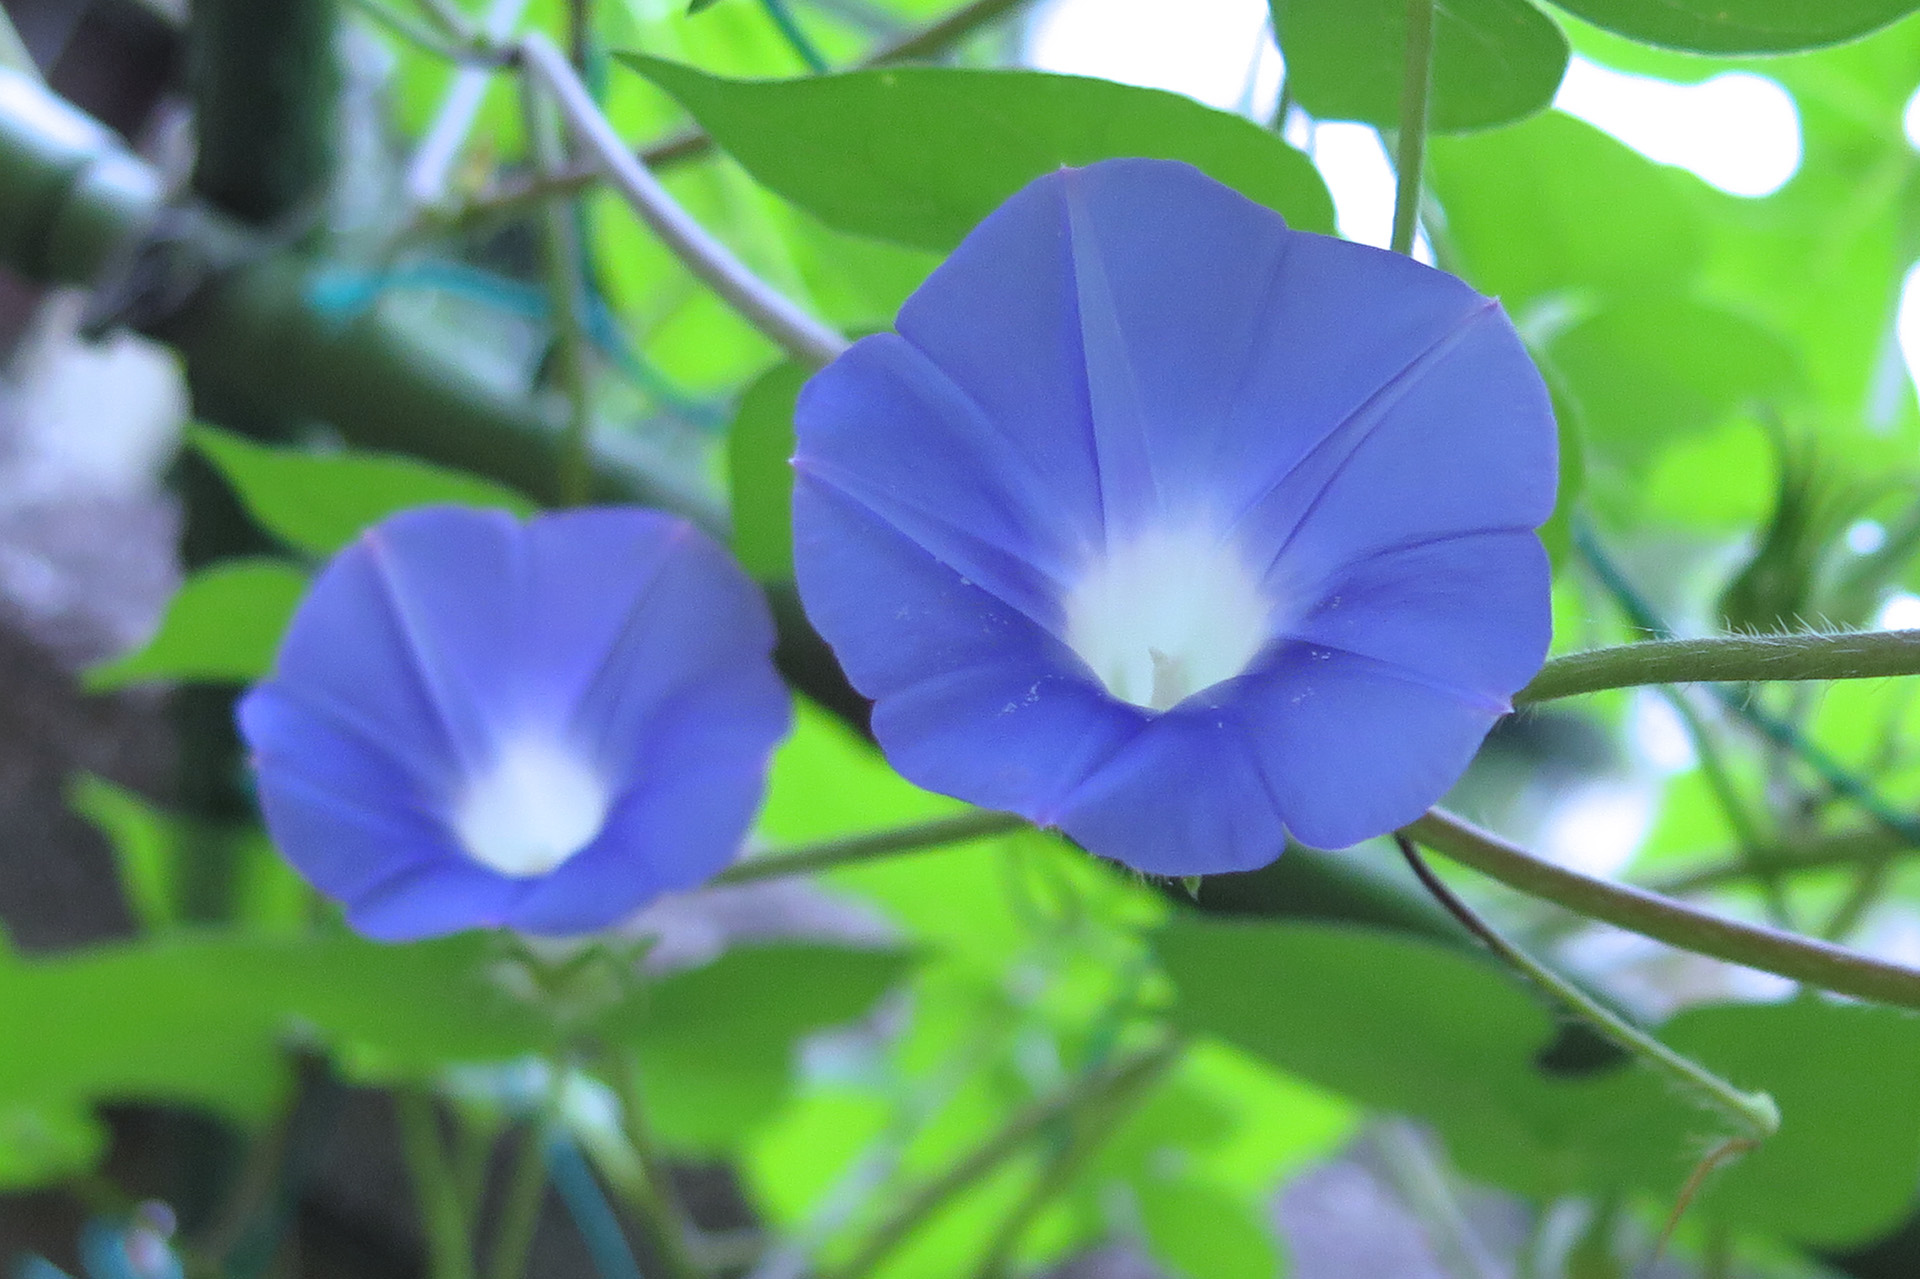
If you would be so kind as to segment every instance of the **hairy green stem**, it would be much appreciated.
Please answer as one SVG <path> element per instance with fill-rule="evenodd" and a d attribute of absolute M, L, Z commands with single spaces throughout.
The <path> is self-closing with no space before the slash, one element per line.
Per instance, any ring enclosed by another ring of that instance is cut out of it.
<path fill-rule="evenodd" d="M 402 180 L 408 198 L 419 209 L 431 209 L 446 201 L 451 176 L 466 146 L 498 67 L 467 61 L 456 68 L 436 113 L 409 160 Z M 509 40 L 520 20 L 529 0 L 492 0 L 483 19 L 485 40 L 496 45 Z"/>
<path fill-rule="evenodd" d="M 477 42 L 478 33 L 465 12 L 452 0 L 413 0 L 414 5 L 449 39 L 470 46 Z"/>
<path fill-rule="evenodd" d="M 539 1218 L 546 1187 L 546 1166 L 544 1148 L 547 1136 L 545 1119 L 536 1119 L 526 1124 L 508 1183 L 486 1269 L 487 1279 L 519 1279 L 525 1272 Z"/>
<path fill-rule="evenodd" d="M 543 208 L 545 276 L 552 326 L 555 375 L 568 409 L 562 440 L 558 480 L 561 505 L 583 505 L 591 495 L 591 454 L 592 401 L 584 307 L 586 282 L 582 266 L 583 253 L 576 207 L 568 200 L 556 197 Z M 565 143 L 553 113 L 530 78 L 523 77 L 520 87 L 529 140 L 538 170 L 548 174 L 558 171 L 566 162 Z"/>
<path fill-rule="evenodd" d="M 1597 879 L 1543 860 L 1438 807 L 1405 828 L 1405 833 L 1420 843 L 1513 888 L 1581 914 L 1680 948 L 1868 1001 L 1920 1010 L 1920 971 L 1817 940 L 1726 919 L 1632 886 Z"/>
<path fill-rule="evenodd" d="M 1506 938 L 1458 896 L 1430 868 L 1405 833 L 1393 836 L 1405 860 L 1431 894 L 1492 952 L 1585 1021 L 1610 1042 L 1662 1072 L 1725 1117 L 1737 1135 L 1758 1143 L 1778 1131 L 1780 1117 L 1777 1105 L 1766 1093 L 1744 1093 L 1697 1062 L 1676 1052 L 1621 1017 Z"/>
<path fill-rule="evenodd" d="M 1821 928 L 1821 935 L 1831 942 L 1844 943 L 1860 925 L 1868 913 L 1883 897 L 1890 881 L 1893 868 L 1892 857 L 1883 858 L 1862 864 L 1856 871 L 1853 884 Z"/>
<path fill-rule="evenodd" d="M 1405 53 L 1396 156 L 1396 191 L 1390 248 L 1396 253 L 1411 254 L 1417 233 L 1433 72 L 1434 0 L 1406 0 Z"/>
<path fill-rule="evenodd" d="M 873 66 L 912 61 L 929 60 L 942 56 L 966 39 L 1003 18 L 1030 4 L 1033 0 L 972 0 L 944 17 L 875 50 L 865 60 L 865 65 Z"/>
<path fill-rule="evenodd" d="M 1617 688 L 1700 682 L 1743 683 L 1884 678 L 1920 674 L 1920 631 L 1882 631 L 1829 635 L 1720 636 L 1697 639 L 1654 640 L 1567 655 L 1552 660 L 1512 700 L 1517 707 Z"/>
<path fill-rule="evenodd" d="M 439 1123 L 430 1094 L 410 1088 L 396 1091 L 392 1096 L 401 1132 L 403 1153 L 411 1175 L 423 1227 L 428 1241 L 431 1279 L 475 1279 L 476 1273 L 470 1238 L 471 1223 L 461 1202 L 455 1178 L 439 1129 Z"/>
<path fill-rule="evenodd" d="M 1793 722 L 1768 712 L 1757 700 L 1738 691 L 1715 686 L 1711 693 L 1723 707 L 1768 743 L 1788 751 L 1811 770 L 1832 793 L 1856 803 L 1873 818 L 1910 843 L 1920 844 L 1920 824 L 1886 801 L 1872 785 L 1855 774 L 1799 731 Z M 1607 552 L 1588 520 L 1577 516 L 1573 523 L 1574 545 L 1634 625 L 1665 640 L 1674 640 L 1673 631 L 1659 618 Z"/>
<path fill-rule="evenodd" d="M 597 160 L 621 195 L 671 252 L 724 301 L 797 360 L 815 368 L 829 363 L 848 347 L 848 341 L 759 278 L 682 207 L 623 142 L 592 97 L 570 62 L 544 35 L 534 31 L 519 43 L 519 59 L 526 71 L 552 93 L 575 136 Z"/>
<path fill-rule="evenodd" d="M 834 839 L 759 856 L 732 866 L 711 881 L 716 884 L 735 884 L 765 879 L 807 874 L 944 846 L 1029 827 L 1025 819 L 1009 813 L 976 810 L 906 826 Z"/>
<path fill-rule="evenodd" d="M 893 1212 L 872 1232 L 847 1264 L 831 1274 L 833 1279 L 866 1279 L 920 1227 L 961 1194 L 989 1176 L 1022 1150 L 1034 1137 L 1070 1115 L 1113 1094 L 1141 1088 L 1168 1069 L 1178 1057 L 1183 1045 L 1176 1039 L 1170 1039 L 1106 1067 L 1016 1112 L 994 1133 L 939 1174 L 899 1200 Z"/>

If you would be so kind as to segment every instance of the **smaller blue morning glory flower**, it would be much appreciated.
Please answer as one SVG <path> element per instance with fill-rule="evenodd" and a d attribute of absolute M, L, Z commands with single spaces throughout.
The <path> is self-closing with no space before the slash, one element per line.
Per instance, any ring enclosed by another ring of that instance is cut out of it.
<path fill-rule="evenodd" d="M 804 604 L 858 689 L 875 700 L 874 730 L 895 767 L 917 784 L 1062 829 L 1093 851 L 1152 874 L 1183 875 L 1252 869 L 1278 856 L 1289 833 L 1309 844 L 1339 848 L 1407 824 L 1443 795 L 1544 657 L 1549 637 L 1549 567 L 1535 531 L 1554 507 L 1557 438 L 1546 389 L 1501 308 L 1451 276 L 1375 249 L 1287 229 L 1277 215 L 1179 163 L 1120 159 L 1038 178 L 986 219 L 902 307 L 895 332 L 865 338 L 807 384 L 796 413 L 795 563 Z"/>
<path fill-rule="evenodd" d="M 484 925 L 550 935 L 579 934 L 612 924 L 661 894 L 698 885 L 734 859 L 762 795 L 771 751 L 790 726 L 791 703 L 770 662 L 774 631 L 763 597 L 720 547 L 682 520 L 636 508 L 544 513 L 524 523 L 504 513 L 434 506 L 396 515 L 369 530 L 324 567 L 293 618 L 272 676 L 242 700 L 239 725 L 253 755 L 265 821 L 279 849 L 319 890 L 343 903 L 350 924 L 378 940 L 408 940 Z"/>

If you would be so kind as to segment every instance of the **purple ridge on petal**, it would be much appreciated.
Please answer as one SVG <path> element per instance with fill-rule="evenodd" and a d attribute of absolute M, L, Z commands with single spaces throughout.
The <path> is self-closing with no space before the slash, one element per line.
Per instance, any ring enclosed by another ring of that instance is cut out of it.
<path fill-rule="evenodd" d="M 270 830 L 297 870 L 324 893 L 341 900 L 353 900 L 378 886 L 400 869 L 438 863 L 457 855 L 457 849 L 439 824 L 416 813 L 391 795 L 354 796 L 326 789 L 289 770 L 264 772 L 259 791 L 260 804 Z"/>
<path fill-rule="evenodd" d="M 1059 183 L 1066 210 L 1082 350 L 1084 356 L 1093 453 L 1098 473 L 1104 518 L 1109 534 L 1128 522 L 1129 513 L 1143 513 L 1159 507 L 1161 495 L 1154 464 L 1153 435 L 1103 250 L 1094 231 L 1084 173 L 1065 169 Z"/>
<path fill-rule="evenodd" d="M 1048 486 L 1053 506 L 1072 529 L 1098 529 L 1101 501 L 1090 433 L 1085 367 L 1078 330 L 1073 268 L 1064 209 L 1047 178 L 1024 187 L 984 220 L 902 306 L 895 326 L 900 337 L 917 349 L 998 428 Z M 801 441 L 803 457 L 832 430 L 830 417 L 817 413 L 808 416 L 819 432 Z M 898 427 L 900 445 L 912 444 L 919 422 Z M 848 441 L 854 450 L 870 446 Z"/>
<path fill-rule="evenodd" d="M 1274 798 L 1236 709 L 1207 699 L 1194 699 L 1156 719 L 1068 796 L 1054 824 L 1088 848 L 1146 873 L 1169 876 L 1252 870 L 1272 862 L 1283 850 L 1287 834 Z"/>
<path fill-rule="evenodd" d="M 404 942 L 420 940 L 476 927 L 495 927 L 505 923 L 519 889 L 514 883 L 458 857 L 403 867 L 346 903 L 346 919 L 356 930 L 377 941 Z"/>
<path fill-rule="evenodd" d="M 1143 713 L 1109 698 L 1063 644 L 1010 606 L 963 579 L 872 513 L 814 482 L 803 471 L 795 485 L 796 566 L 811 618 L 835 642 L 849 678 L 862 693 L 877 700 L 872 728 L 901 775 L 920 785 L 1047 823 L 1057 797 L 1140 729 Z"/>
<path fill-rule="evenodd" d="M 783 737 L 791 717 L 790 703 L 771 664 L 755 656 L 770 653 L 776 641 L 772 621 L 762 595 L 719 546 L 684 522 L 662 518 L 658 536 L 664 547 L 645 584 L 627 598 L 619 627 L 610 631 L 602 653 L 591 665 L 583 663 L 569 686 L 569 732 L 595 744 L 601 766 L 616 770 L 654 751 L 682 752 L 687 746 L 662 731 L 677 702 L 706 694 L 728 727 L 744 724 L 766 744 Z M 593 572 L 592 557 L 582 557 L 581 573 Z"/>
<path fill-rule="evenodd" d="M 1501 712 L 1383 669 L 1381 663 L 1340 652 L 1294 646 L 1265 671 L 1246 680 L 1236 703 L 1288 828 L 1304 843 L 1321 848 L 1342 848 L 1401 827 L 1421 815 L 1458 779 Z"/>
<path fill-rule="evenodd" d="M 1538 527 L 1551 513 L 1558 469 L 1556 439 L 1540 425 L 1552 420 L 1544 385 L 1506 320 L 1490 302 L 1402 371 L 1252 509 L 1243 524 L 1248 546 L 1272 553 L 1266 568 L 1283 579 L 1318 573 L 1392 545 L 1479 530 Z"/>
<path fill-rule="evenodd" d="M 1546 651 L 1548 567 L 1534 530 L 1551 513 L 1557 477 L 1555 430 L 1545 386 L 1499 306 L 1455 279 L 1398 255 L 1287 229 L 1276 215 L 1175 161 L 1117 160 L 1040 177 L 987 218 L 901 309 L 899 336 L 866 339 L 811 381 L 796 414 L 795 564 L 803 601 L 857 687 L 876 700 L 874 728 L 894 765 L 921 785 L 1061 826 L 1095 852 L 1159 874 L 1248 869 L 1277 855 L 1286 831 L 1331 847 L 1386 832 L 1439 799 Z"/>
<path fill-rule="evenodd" d="M 1054 620 L 1060 581 L 1080 552 L 1069 544 L 1076 531 L 1057 515 L 1046 483 L 1008 439 L 988 426 L 980 411 L 918 351 L 891 334 L 863 339 L 838 362 L 806 384 L 797 414 L 826 425 L 794 466 L 810 480 L 835 489 L 907 535 L 941 561 L 1047 626 Z M 861 443 L 863 436 L 895 429 L 901 423 L 912 423 L 914 448 L 874 452 Z M 979 465 L 983 455 L 996 459 L 989 469 Z"/>
<path fill-rule="evenodd" d="M 269 830 L 288 859 L 370 936 L 398 940 L 519 921 L 541 932 L 588 931 L 614 922 L 656 895 L 706 879 L 736 854 L 764 787 L 769 753 L 791 723 L 791 703 L 770 663 L 773 629 L 763 598 L 717 545 L 680 519 L 637 509 L 570 510 L 520 522 L 499 513 L 439 506 L 394 515 L 338 555 L 322 570 L 292 621 L 273 677 L 248 694 L 239 709 Z"/>
<path fill-rule="evenodd" d="M 1351 565 L 1324 591 L 1319 608 L 1289 628 L 1289 637 L 1311 647 L 1333 648 L 1383 663 L 1501 713 L 1509 709 L 1507 697 L 1541 667 L 1550 641 L 1550 602 L 1540 586 L 1550 571 L 1538 536 L 1528 529 L 1468 533 L 1375 553 Z M 1504 619 L 1504 625 L 1492 629 L 1482 620 L 1487 613 Z"/>

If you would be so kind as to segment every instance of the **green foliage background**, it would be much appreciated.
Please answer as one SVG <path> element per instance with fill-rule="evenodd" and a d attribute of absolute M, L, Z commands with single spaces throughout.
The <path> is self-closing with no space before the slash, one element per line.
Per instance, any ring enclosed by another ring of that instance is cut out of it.
<path fill-rule="evenodd" d="M 561 1053 L 584 1088 L 645 1096 L 665 1155 L 728 1161 L 768 1230 L 833 1273 L 925 1279 L 976 1274 L 1003 1242 L 1010 1267 L 1031 1270 L 1106 1239 L 1128 1238 L 1189 1279 L 1275 1276 L 1289 1267 L 1267 1205 L 1276 1186 L 1390 1116 L 1420 1121 L 1436 1168 L 1596 1222 L 1537 1273 L 1619 1274 L 1644 1255 L 1722 1123 L 1646 1068 L 1600 1051 L 1567 1066 L 1565 1020 L 1540 994 L 1445 928 L 1419 935 L 1357 910 L 1305 908 L 1284 889 L 1202 884 L 1198 899 L 1114 872 L 1044 833 L 1015 833 L 829 872 L 820 883 L 885 925 L 886 945 L 796 942 L 740 947 L 703 966 L 637 981 L 615 948 L 554 967 L 494 937 L 385 948 L 355 939 L 245 830 L 224 918 L 187 910 L 181 886 L 206 839 L 193 818 L 84 777 L 73 802 L 111 838 L 141 935 L 95 951 L 0 958 L 0 1188 L 71 1182 L 102 1159 L 101 1104 L 134 1100 L 197 1109 L 260 1137 L 291 1099 L 297 1053 L 319 1053 L 348 1081 L 437 1094 L 470 1122 L 529 1113 L 498 1068 Z M 1902 282 L 1920 253 L 1920 167 L 1901 118 L 1920 81 L 1920 23 L 1904 0 L 1450 0 L 1436 26 L 1423 226 L 1438 264 L 1503 300 L 1555 389 L 1568 468 L 1555 525 L 1557 652 L 1628 641 L 1658 621 L 1684 633 L 1866 627 L 1895 590 L 1920 589 L 1920 418 L 1894 335 Z M 662 167 L 673 194 L 769 281 L 845 332 L 873 330 L 983 214 L 1036 174 L 1117 154 L 1184 158 L 1311 231 L 1333 232 L 1333 204 L 1310 159 L 1263 125 L 1159 91 L 1009 68 L 1005 26 L 973 34 L 932 64 L 809 73 L 808 56 L 855 69 L 882 36 L 939 18 L 933 0 L 781 5 L 724 0 L 696 11 L 601 0 L 585 33 L 589 76 L 619 133 L 641 148 L 700 127 L 715 145 Z M 1916 919 L 1920 890 L 1903 861 L 1920 788 L 1914 700 L 1897 680 L 1689 702 L 1697 765 L 1649 782 L 1629 738 L 1651 692 L 1607 693 L 1497 734 L 1455 801 L 1527 838 L 1582 784 L 1637 777 L 1658 795 L 1655 820 L 1628 876 L 1701 893 L 1713 908 L 1873 947 Z M 1911 1216 L 1920 1184 L 1920 1021 L 1804 991 L 1751 1003 L 1715 974 L 1642 964 L 1653 998 L 1584 959 L 1562 916 L 1489 894 L 1487 908 L 1564 970 L 1633 1010 L 1669 1044 L 1782 1107 L 1781 1134 L 1702 1183 L 1675 1248 L 1692 1258 L 1729 1246 L 1766 1273 L 1805 1273 L 1815 1252 L 1864 1246 Z M 709 293 L 604 190 L 566 204 L 582 237 L 593 409 L 604 454 L 730 513 L 742 562 L 777 594 L 790 576 L 785 464 L 801 370 Z M 474 463 L 474 475 L 383 452 L 276 444 L 203 425 L 186 442 L 217 470 L 276 549 L 198 569 L 145 649 L 90 673 L 98 690 L 159 680 L 236 686 L 262 674 L 313 564 L 390 510 L 438 500 L 530 510 L 543 479 Z M 305 304 L 342 326 L 376 310 L 535 404 L 555 395 L 536 263 L 510 246 L 532 203 L 494 198 L 528 177 L 513 75 L 497 73 L 443 199 L 288 250 L 314 275 Z M 1686 84 L 1734 69 L 1769 75 L 1794 95 L 1804 139 L 1800 170 L 1773 196 L 1731 197 L 1548 107 L 1570 55 Z M 898 779 L 851 727 L 803 699 L 799 730 L 780 752 L 756 850 L 838 839 L 960 811 Z M 1273 0 L 1290 101 L 1308 116 L 1402 130 L 1406 7 L 1397 0 Z M 1008 1123 L 1092 1084 L 1173 1029 L 1187 1048 L 1126 1103 L 1050 1112 L 1012 1152 L 948 1195 L 879 1259 L 862 1251 L 889 1218 Z M 363 22 L 391 59 L 388 149 L 397 163 L 436 120 L 455 72 L 445 59 Z M 646 1151 L 584 1104 L 558 1116 L 615 1192 L 637 1185 Z M 1332 861 L 1407 898 L 1388 848 L 1365 846 Z M 526 22 L 568 33 L 563 5 L 535 0 Z M 1857 552 L 1846 535 L 1862 519 L 1885 530 L 1882 546 Z M 1787 726 L 1769 738 L 1739 704 Z"/>

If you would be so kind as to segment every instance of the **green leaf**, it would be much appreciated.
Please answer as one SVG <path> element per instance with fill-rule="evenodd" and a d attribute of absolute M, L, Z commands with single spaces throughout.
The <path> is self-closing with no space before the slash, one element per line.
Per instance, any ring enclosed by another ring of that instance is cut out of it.
<path fill-rule="evenodd" d="M 25 1190 L 62 1181 L 89 1171 L 105 1153 L 107 1135 L 103 1126 L 84 1107 L 60 1104 L 35 1107 L 9 1106 L 0 1101 L 0 1192 Z"/>
<path fill-rule="evenodd" d="M 1702 1060 L 1744 1086 L 1765 1087 L 1781 1108 L 1784 1123 L 1776 1137 L 1708 1181 L 1700 1197 L 1697 1211 L 1736 1227 L 1811 1245 L 1843 1246 L 1879 1236 L 1907 1214 L 1920 1168 L 1920 1021 L 1905 1012 L 1808 997 L 1781 1004 L 1713 1006 L 1682 1012 L 1661 1028 L 1662 1037 L 1674 1048 Z"/>
<path fill-rule="evenodd" d="M 1454 1152 L 1463 1162 L 1518 1173 L 1529 1189 L 1552 1184 L 1556 1155 L 1541 1123 L 1544 1083 L 1531 1059 L 1553 1039 L 1553 1022 L 1541 1003 L 1507 974 L 1485 962 L 1420 941 L 1318 925 L 1210 923 L 1178 918 L 1159 938 L 1159 955 L 1180 994 L 1170 1018 L 1182 1028 L 1217 1035 L 1291 1073 L 1379 1110 L 1422 1116 L 1476 1148 Z"/>
<path fill-rule="evenodd" d="M 1712 54 L 1766 54 L 1817 48 L 1855 39 L 1893 22 L 1920 7 L 1911 0 L 1709 0 L 1555 0 L 1562 8 L 1600 27 L 1646 44 Z"/>
<path fill-rule="evenodd" d="M 1451 0 L 1435 7 L 1433 78 L 1429 108 L 1429 130 L 1439 132 L 1479 129 L 1520 119 L 1545 109 L 1552 101 L 1568 63 L 1570 45 L 1556 23 L 1527 0 Z M 1404 73 L 1407 4 L 1402 0 L 1271 0 L 1273 26 L 1286 60 L 1289 87 L 1300 105 L 1316 118 L 1357 120 L 1397 129 Z"/>
<path fill-rule="evenodd" d="M 1282 1257 L 1258 1202 L 1244 1202 L 1200 1181 L 1172 1179 L 1142 1185 L 1139 1198 L 1140 1221 L 1152 1256 L 1172 1274 L 1191 1279 L 1275 1279 L 1284 1272 Z"/>
<path fill-rule="evenodd" d="M 155 806 L 140 795 L 89 773 L 76 777 L 69 796 L 70 806 L 100 831 L 114 852 L 120 881 L 134 915 L 145 932 L 161 933 L 182 924 L 181 867 L 196 858 L 212 856 L 229 866 L 232 882 L 229 923 L 257 934 L 297 935 L 313 916 L 314 893 L 255 825 L 193 821 Z"/>
<path fill-rule="evenodd" d="M 728 435 L 727 456 L 732 518 L 732 547 L 747 572 L 762 580 L 783 581 L 792 579 L 791 512 L 792 470 L 789 461 L 794 449 L 793 417 L 796 399 L 810 371 L 790 362 L 779 365 L 757 378 L 742 394 Z"/>
<path fill-rule="evenodd" d="M 1332 231 L 1332 201 L 1308 158 L 1251 122 L 1163 91 L 1029 71 L 902 67 L 780 81 L 729 81 L 671 62 L 629 53 L 617 56 L 678 99 L 725 150 L 766 186 L 840 230 L 939 251 L 949 250 L 985 216 L 1028 181 L 1059 168 L 1123 155 L 1184 160 L 1282 214 L 1301 230 Z"/>
<path fill-rule="evenodd" d="M 1511 128 L 1477 136 L 1434 139 L 1429 152 L 1432 189 L 1445 214 L 1441 236 L 1458 271 L 1482 291 L 1499 296 L 1528 331 L 1526 303 L 1559 290 L 1590 289 L 1624 292 L 1658 289 L 1673 293 L 1699 272 L 1707 234 L 1698 202 L 1708 189 L 1691 175 L 1655 164 L 1594 127 L 1552 111 Z"/>
<path fill-rule="evenodd" d="M 1581 421 L 1596 456 L 1636 467 L 1675 439 L 1717 427 L 1739 411 L 1778 405 L 1798 384 L 1796 349 L 1764 326 L 1727 309 L 1676 296 L 1644 295 L 1607 304 L 1559 332 L 1546 344 L 1544 354 L 1559 375 L 1569 397 L 1579 406 Z"/>
<path fill-rule="evenodd" d="M 1562 378 L 1549 364 L 1540 368 L 1550 392 L 1558 436 L 1558 476 L 1555 508 L 1550 518 L 1538 532 L 1556 571 L 1567 563 L 1572 551 L 1572 519 L 1583 498 L 1587 483 L 1586 430 L 1580 406 L 1571 399 Z"/>
<path fill-rule="evenodd" d="M 1727 1132 L 1724 1122 L 1677 1093 L 1670 1080 L 1639 1064 L 1582 1076 L 1549 1075 L 1538 1063 L 1554 1025 L 1545 1008 L 1506 971 L 1427 943 L 1318 925 L 1215 923 L 1182 918 L 1161 935 L 1159 953 L 1181 996 L 1170 1014 L 1177 1025 L 1225 1039 L 1292 1073 L 1375 1109 L 1418 1116 L 1435 1126 L 1464 1170 L 1531 1196 L 1639 1190 L 1668 1207 L 1700 1157 Z M 1698 1210 L 1735 1226 L 1822 1247 L 1858 1242 L 1890 1226 L 1909 1207 L 1920 1162 L 1920 1020 L 1904 1012 L 1807 997 L 1783 1004 L 1704 1006 L 1678 1015 L 1654 1033 L 1742 1089 L 1769 1091 L 1783 1112 L 1780 1134 L 1709 1181 Z"/>
<path fill-rule="evenodd" d="M 269 671 L 283 632 L 309 582 L 305 571 L 285 560 L 242 559 L 222 562 L 188 577 L 177 591 L 154 638 L 141 651 L 89 670 L 84 680 L 90 690 L 101 691 L 153 680 L 248 683 Z"/>
<path fill-rule="evenodd" d="M 317 453 L 271 448 L 217 428 L 201 425 L 190 428 L 193 442 L 232 484 L 251 516 L 291 547 L 318 556 L 332 555 L 365 528 L 398 511 L 420 505 L 443 504 L 505 509 L 524 518 L 537 508 L 528 498 L 492 481 L 400 456 L 357 452 Z"/>
<path fill-rule="evenodd" d="M 133 913 L 144 931 L 162 932 L 179 924 L 179 873 L 176 834 L 169 816 L 135 793 L 95 775 L 85 773 L 74 780 L 69 797 L 70 806 L 99 830 L 114 851 L 120 882 Z"/>
<path fill-rule="evenodd" d="M 201 1105 L 238 1119 L 262 1118 L 285 1090 L 285 1043 L 303 1035 L 363 1063 L 377 1063 L 379 1077 L 423 1078 L 450 1064 L 506 1060 L 549 1047 L 555 1035 L 546 1015 L 495 986 L 487 965 L 496 952 L 493 939 L 479 934 L 404 946 L 384 946 L 348 937 L 264 939 L 179 934 L 39 959 L 0 957 L 0 1025 L 33 1027 L 31 1040 L 0 1056 L 0 1115 L 86 1107 L 113 1099 Z"/>
<path fill-rule="evenodd" d="M 767 1120 L 787 1093 L 797 1042 L 806 1035 L 860 1018 L 903 975 L 910 961 L 901 952 L 798 944 L 781 944 L 732 949 L 704 967 L 668 975 L 602 1020 L 602 1034 L 630 1042 L 638 1054 L 651 1114 L 663 1140 L 677 1148 L 710 1151 L 728 1150 Z"/>

